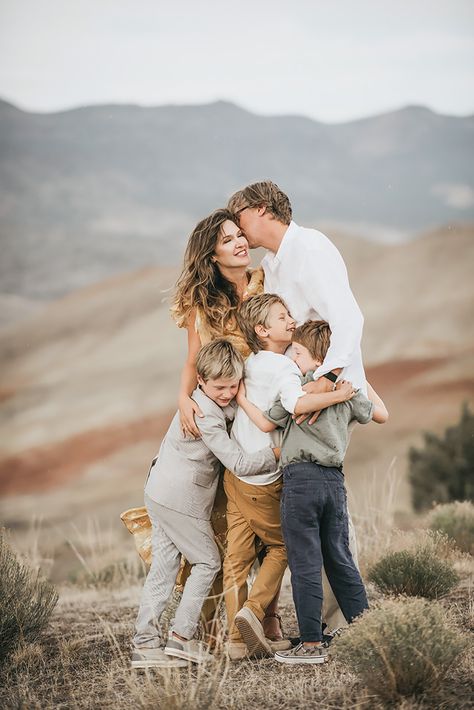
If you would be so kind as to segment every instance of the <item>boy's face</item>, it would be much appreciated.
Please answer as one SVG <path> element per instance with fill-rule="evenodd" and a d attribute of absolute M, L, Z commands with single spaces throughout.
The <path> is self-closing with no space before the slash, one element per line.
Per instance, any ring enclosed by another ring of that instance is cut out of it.
<path fill-rule="evenodd" d="M 211 399 L 221 407 L 227 406 L 236 395 L 239 387 L 240 379 L 235 379 L 221 378 L 212 380 L 211 378 L 205 382 L 198 374 L 197 379 L 200 386 L 205 395 Z"/>
<path fill-rule="evenodd" d="M 308 349 L 303 345 L 294 341 L 292 344 L 291 355 L 292 359 L 298 366 L 304 375 L 310 370 L 314 370 L 322 364 L 319 360 L 314 359 Z"/>
<path fill-rule="evenodd" d="M 295 321 L 291 316 L 285 306 L 279 303 L 275 303 L 270 307 L 266 321 L 266 326 L 256 326 L 261 330 L 256 333 L 269 338 L 271 341 L 281 343 L 290 343 L 293 331 L 295 330 Z"/>

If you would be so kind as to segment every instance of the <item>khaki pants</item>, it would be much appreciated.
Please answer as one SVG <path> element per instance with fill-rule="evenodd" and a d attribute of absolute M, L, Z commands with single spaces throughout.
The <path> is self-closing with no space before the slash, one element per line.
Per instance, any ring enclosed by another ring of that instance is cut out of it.
<path fill-rule="evenodd" d="M 227 498 L 227 549 L 223 564 L 224 582 L 224 592 L 230 641 L 242 641 L 240 635 L 233 622 L 236 614 L 243 606 L 248 607 L 261 621 L 264 617 L 266 609 L 279 590 L 287 564 L 287 559 L 280 522 L 280 501 L 282 486 L 282 479 L 264 486 L 258 486 L 247 483 L 239 479 L 227 470 L 224 476 L 224 487 Z M 266 553 L 249 593 L 246 579 L 256 558 L 256 537 L 262 541 L 266 548 Z"/>

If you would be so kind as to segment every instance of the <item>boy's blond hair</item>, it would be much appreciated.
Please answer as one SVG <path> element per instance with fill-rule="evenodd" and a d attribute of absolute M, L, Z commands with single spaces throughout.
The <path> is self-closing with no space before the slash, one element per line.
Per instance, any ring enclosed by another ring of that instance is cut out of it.
<path fill-rule="evenodd" d="M 234 346 L 226 339 L 221 338 L 208 343 L 199 350 L 196 361 L 196 369 L 197 373 L 204 381 L 220 379 L 220 378 L 241 380 L 244 370 L 244 362 L 242 356 Z"/>
<path fill-rule="evenodd" d="M 233 214 L 237 222 L 238 220 L 238 213 L 245 208 L 249 208 L 265 206 L 267 211 L 276 219 L 284 224 L 289 225 L 292 218 L 292 209 L 290 201 L 288 197 L 276 184 L 269 180 L 252 184 L 233 194 L 228 203 L 228 208 Z"/>
<path fill-rule="evenodd" d="M 277 294 L 262 294 L 248 298 L 242 305 L 237 313 L 237 318 L 239 326 L 249 347 L 255 354 L 265 349 L 265 341 L 258 336 L 255 329 L 258 324 L 267 327 L 267 321 L 270 309 L 275 304 L 280 304 L 288 310 L 284 301 Z"/>
<path fill-rule="evenodd" d="M 292 341 L 300 344 L 307 348 L 313 358 L 323 363 L 330 345 L 331 332 L 329 324 L 325 321 L 321 320 L 310 320 L 296 328 L 292 335 Z"/>

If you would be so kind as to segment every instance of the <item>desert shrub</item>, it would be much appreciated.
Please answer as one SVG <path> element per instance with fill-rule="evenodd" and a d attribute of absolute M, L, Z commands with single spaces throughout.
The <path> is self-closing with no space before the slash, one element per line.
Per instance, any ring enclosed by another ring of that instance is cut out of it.
<path fill-rule="evenodd" d="M 90 568 L 84 568 L 79 571 L 70 575 L 70 581 L 78 586 L 116 589 L 130 586 L 144 580 L 146 576 L 146 569 L 144 564 L 138 556 L 134 554 L 134 558 L 117 560 L 95 570 Z"/>
<path fill-rule="evenodd" d="M 474 505 L 468 501 L 461 502 L 457 501 L 453 503 L 436 506 L 431 512 L 428 519 L 429 526 L 432 530 L 439 531 L 444 533 L 454 540 L 459 549 L 474 555 Z"/>
<path fill-rule="evenodd" d="M 58 599 L 57 591 L 49 581 L 41 579 L 38 574 L 21 562 L 7 543 L 4 530 L 0 530 L 0 662 L 4 661 L 8 654 L 24 641 L 34 641 L 47 623 Z"/>
<path fill-rule="evenodd" d="M 459 422 L 455 425 L 446 429 L 443 436 L 439 437 L 431 433 L 424 433 L 424 447 L 419 449 L 412 447 L 409 452 L 409 479 L 412 486 L 413 503 L 416 510 L 430 508 L 433 502 L 440 503 L 446 503 L 458 500 L 469 500 L 474 498 L 474 416 L 464 404 Z"/>
<path fill-rule="evenodd" d="M 448 593 L 457 583 L 459 579 L 451 561 L 443 558 L 449 549 L 449 542 L 443 535 L 435 535 L 408 549 L 390 552 L 385 555 L 369 569 L 368 578 L 383 594 L 391 594 L 424 597 L 430 599 L 435 599 Z"/>
<path fill-rule="evenodd" d="M 413 696 L 433 689 L 439 684 L 449 668 L 467 646 L 466 636 L 452 632 L 453 619 L 439 604 L 420 599 L 397 599 L 384 601 L 379 607 L 369 611 L 351 625 L 334 645 L 332 651 L 335 656 L 355 673 L 369 689 L 389 702 L 399 700 L 401 696 Z"/>

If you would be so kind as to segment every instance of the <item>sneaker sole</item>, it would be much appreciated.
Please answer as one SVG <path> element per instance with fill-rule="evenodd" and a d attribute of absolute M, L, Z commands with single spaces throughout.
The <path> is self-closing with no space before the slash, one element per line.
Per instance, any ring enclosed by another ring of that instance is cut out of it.
<path fill-rule="evenodd" d="M 316 657 L 311 658 L 297 657 L 286 657 L 282 656 L 277 653 L 274 657 L 275 660 L 281 663 L 286 664 L 321 664 L 327 661 L 327 657 Z"/>
<path fill-rule="evenodd" d="M 178 659 L 175 661 L 170 660 L 169 662 L 163 661 L 155 661 L 151 660 L 147 661 L 131 661 L 131 668 L 141 668 L 145 669 L 150 668 L 180 668 L 189 666 L 187 662 L 181 662 L 180 663 Z"/>
<path fill-rule="evenodd" d="M 247 648 L 250 655 L 260 657 L 271 657 L 273 654 L 271 648 L 265 640 L 262 640 L 258 629 L 254 628 L 252 623 L 254 619 L 236 615 L 234 622 Z"/>
<path fill-rule="evenodd" d="M 188 662 L 192 662 L 197 664 L 208 663 L 212 661 L 214 657 L 210 656 L 209 658 L 204 658 L 201 656 L 197 657 L 185 651 L 170 648 L 170 649 L 165 647 L 164 651 L 168 656 L 173 657 L 184 660 Z"/>

